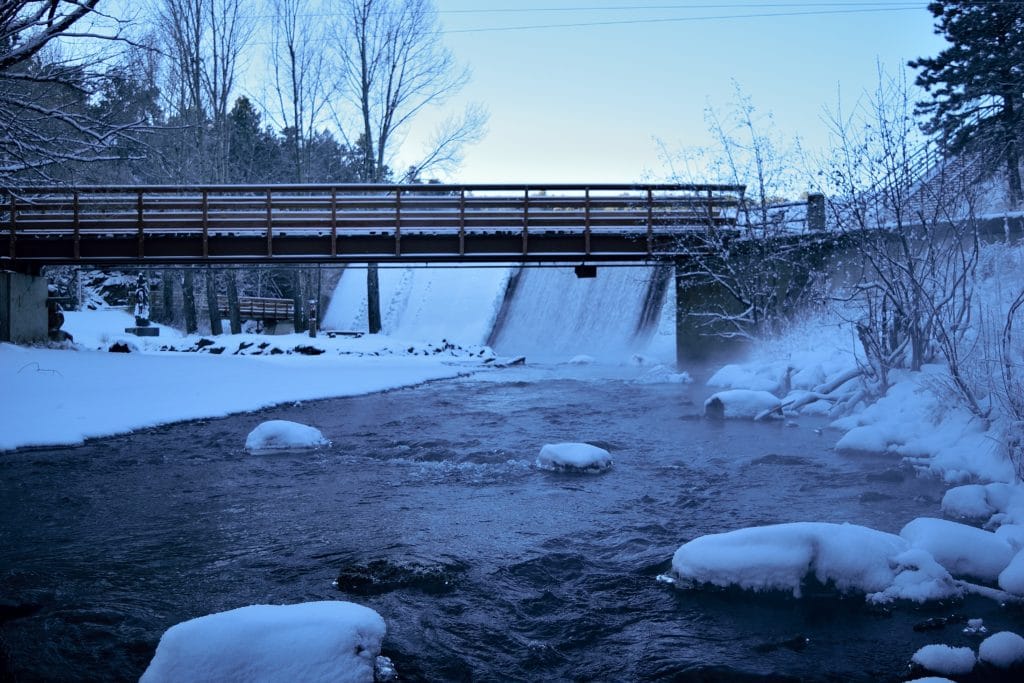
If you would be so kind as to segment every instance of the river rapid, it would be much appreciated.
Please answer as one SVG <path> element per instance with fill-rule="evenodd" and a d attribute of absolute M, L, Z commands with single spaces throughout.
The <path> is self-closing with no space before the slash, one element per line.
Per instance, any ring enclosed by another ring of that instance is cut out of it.
<path fill-rule="evenodd" d="M 1020 619 L 981 599 L 923 607 L 870 608 L 860 596 L 839 597 L 826 587 L 808 590 L 804 598 L 725 591 L 683 591 L 658 581 L 680 544 L 695 537 L 745 526 L 794 521 L 852 522 L 894 532 L 916 516 L 938 516 L 942 485 L 916 476 L 892 457 L 838 454 L 824 422 L 800 418 L 794 423 L 712 422 L 698 417 L 708 388 L 698 384 L 637 384 L 638 368 L 563 367 L 511 368 L 376 395 L 319 401 L 97 440 L 77 448 L 21 451 L 0 455 L 0 582 L 4 622 L 0 626 L 0 676 L 17 680 L 135 680 L 145 668 L 164 629 L 185 619 L 250 604 L 345 599 L 377 609 L 389 626 L 383 649 L 407 681 L 730 680 L 794 677 L 810 680 L 898 680 L 915 649 L 928 643 L 971 644 L 956 623 L 938 632 L 913 629 L 932 617 L 983 617 L 993 631 Z M 289 419 L 317 426 L 334 444 L 317 452 L 254 457 L 242 451 L 247 432 L 267 419 Z M 614 469 L 598 476 L 538 471 L 532 463 L 543 443 L 584 440 L 610 450 Z"/>

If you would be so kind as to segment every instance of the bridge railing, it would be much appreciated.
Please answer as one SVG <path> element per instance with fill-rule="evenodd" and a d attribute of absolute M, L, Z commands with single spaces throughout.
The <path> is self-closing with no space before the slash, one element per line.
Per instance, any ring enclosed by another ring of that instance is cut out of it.
<path fill-rule="evenodd" d="M 134 240 L 136 259 L 167 255 L 148 252 L 147 242 L 159 238 L 191 238 L 190 258 L 227 257 L 225 238 L 246 240 L 245 256 L 272 258 L 279 255 L 296 256 L 295 248 L 278 251 L 283 242 L 299 237 L 320 239 L 304 243 L 319 257 L 337 258 L 345 249 L 345 238 L 364 234 L 388 239 L 375 242 L 381 254 L 403 256 L 403 238 L 415 235 L 457 237 L 444 249 L 465 256 L 468 238 L 474 235 L 517 233 L 522 239 L 512 253 L 529 255 L 531 234 L 572 233 L 582 237 L 581 250 L 589 254 L 592 236 L 610 233 L 635 235 L 652 249 L 655 235 L 681 231 L 708 230 L 735 225 L 743 186 L 678 184 L 668 185 L 424 185 L 245 185 L 24 187 L 11 191 L 1 209 L 10 260 L 19 258 L 19 240 L 42 239 L 69 242 L 71 252 L 63 255 L 72 260 L 83 258 L 83 244 L 103 239 Z M 222 244 L 215 251 L 210 248 L 215 239 Z"/>

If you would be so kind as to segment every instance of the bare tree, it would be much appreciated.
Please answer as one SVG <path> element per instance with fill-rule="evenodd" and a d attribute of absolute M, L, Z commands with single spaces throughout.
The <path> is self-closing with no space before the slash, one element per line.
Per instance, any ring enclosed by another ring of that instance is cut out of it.
<path fill-rule="evenodd" d="M 102 79 L 102 68 L 110 55 L 96 52 L 95 44 L 125 42 L 125 22 L 99 13 L 96 8 L 99 0 L 15 0 L 0 3 L 0 184 L 10 184 L 14 175 L 30 172 L 48 181 L 58 179 L 52 171 L 75 163 L 111 160 L 118 156 L 110 151 L 120 139 L 131 138 L 143 122 L 111 123 L 90 108 L 90 98 L 95 94 Z"/>
<path fill-rule="evenodd" d="M 312 14 L 313 4 L 307 0 L 273 0 L 274 19 L 270 59 L 273 69 L 273 101 L 267 109 L 283 130 L 290 148 L 295 182 L 304 182 L 309 164 L 308 143 L 326 122 L 329 104 L 336 93 L 336 81 L 330 77 L 333 66 L 325 49 L 326 34 L 323 22 Z"/>
<path fill-rule="evenodd" d="M 676 182 L 700 182 L 710 176 L 714 181 L 749 187 L 746 193 L 738 198 L 737 230 L 721 230 L 711 215 L 706 232 L 687 236 L 693 243 L 685 262 L 676 267 L 684 290 L 692 290 L 695 307 L 686 314 L 702 328 L 704 336 L 749 340 L 773 332 L 799 308 L 808 304 L 817 281 L 811 271 L 822 252 L 796 239 L 804 224 L 790 220 L 792 212 L 774 207 L 794 195 L 797 181 L 795 146 L 787 143 L 772 125 L 771 116 L 760 113 L 736 83 L 734 99 L 725 114 L 709 106 L 704 113 L 715 146 L 666 156 Z"/>
<path fill-rule="evenodd" d="M 254 26 L 253 20 L 241 13 L 242 0 L 207 0 L 206 19 L 208 42 L 207 56 L 203 63 L 202 84 L 211 111 L 217 149 L 214 159 L 213 179 L 218 182 L 228 181 L 231 137 L 227 129 L 230 98 L 234 91 L 239 59 L 253 32 Z"/>
<path fill-rule="evenodd" d="M 430 0 L 338 0 L 342 15 L 335 39 L 340 63 L 344 97 L 355 111 L 360 126 L 360 138 L 355 145 L 363 155 L 363 179 L 370 182 L 383 182 L 401 137 L 416 116 L 428 107 L 442 104 L 464 86 L 469 77 L 468 71 L 458 66 L 449 50 L 443 46 L 435 8 Z M 486 115 L 480 107 L 472 107 L 460 118 L 450 119 L 433 138 L 434 144 L 413 167 L 418 174 L 455 159 L 460 146 L 478 139 L 486 122 Z"/>
<path fill-rule="evenodd" d="M 961 165 L 928 156 L 929 143 L 919 131 L 905 80 L 880 74 L 877 91 L 862 100 L 849 115 L 832 113 L 833 153 L 824 176 L 835 225 L 850 238 L 863 265 L 863 275 L 852 288 L 849 300 L 857 314 L 855 322 L 868 364 L 868 374 L 879 394 L 887 389 L 889 370 L 896 368 L 920 369 L 924 363 L 945 360 L 954 389 L 973 414 L 986 421 L 991 411 L 964 373 L 962 342 L 972 314 L 973 287 L 981 247 L 974 212 L 976 198 L 971 175 Z"/>

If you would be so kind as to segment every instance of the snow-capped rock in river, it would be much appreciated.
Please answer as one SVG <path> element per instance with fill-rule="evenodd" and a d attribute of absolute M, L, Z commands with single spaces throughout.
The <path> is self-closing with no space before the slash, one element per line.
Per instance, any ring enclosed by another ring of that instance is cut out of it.
<path fill-rule="evenodd" d="M 375 610 L 352 603 L 339 601 L 323 601 L 291 605 L 254 605 L 197 618 L 172 626 L 162 636 L 153 659 L 139 683 L 204 682 L 281 681 L 371 683 L 374 679 L 374 664 L 386 631 L 385 622 Z"/>
<path fill-rule="evenodd" d="M 585 443 L 571 443 L 547 444 L 543 446 L 536 460 L 536 466 L 541 469 L 560 471 L 600 472 L 609 469 L 613 463 L 611 456 L 607 450 Z"/>
<path fill-rule="evenodd" d="M 245 446 L 246 450 L 252 453 L 261 453 L 294 450 L 312 449 L 330 445 L 330 441 L 326 439 L 318 429 L 295 422 L 283 420 L 272 420 L 264 422 L 255 428 L 247 437 Z"/>
<path fill-rule="evenodd" d="M 704 413 L 706 417 L 717 419 L 728 418 L 761 419 L 776 413 L 781 417 L 781 400 L 771 393 L 766 391 L 740 389 L 735 389 L 715 393 L 704 402 Z"/>
<path fill-rule="evenodd" d="M 972 671 L 976 662 L 976 658 L 972 649 L 967 647 L 953 647 L 942 644 L 931 644 L 921 648 L 912 656 L 912 662 L 930 672 L 946 675 L 965 675 Z"/>
<path fill-rule="evenodd" d="M 865 593 L 871 602 L 889 602 L 900 598 L 920 602 L 959 595 L 961 590 L 947 573 L 924 552 L 912 551 L 904 539 L 895 535 L 856 525 L 813 522 L 802 522 L 748 528 L 696 538 L 680 547 L 672 559 L 672 569 L 678 584 L 685 586 L 713 585 L 723 587 L 732 586 L 755 591 L 782 590 L 791 592 L 799 598 L 805 579 L 812 578 L 823 584 L 831 584 L 839 591 Z"/>
<path fill-rule="evenodd" d="M 992 666 L 1005 669 L 1024 666 L 1024 638 L 1014 632 L 1004 631 L 992 635 L 985 639 L 979 647 L 979 660 Z"/>
<path fill-rule="evenodd" d="M 1015 553 L 1007 542 L 995 534 L 977 528 L 947 520 L 928 518 L 918 518 L 905 525 L 899 534 L 914 547 L 926 550 L 948 571 L 958 576 L 966 575 L 986 581 L 994 582 L 1009 564 Z"/>

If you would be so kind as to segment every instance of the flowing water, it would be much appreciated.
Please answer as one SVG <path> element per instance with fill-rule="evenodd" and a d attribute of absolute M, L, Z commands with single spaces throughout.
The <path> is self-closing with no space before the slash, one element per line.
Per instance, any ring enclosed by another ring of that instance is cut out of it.
<path fill-rule="evenodd" d="M 938 515 L 939 483 L 918 478 L 890 458 L 840 455 L 830 448 L 836 437 L 805 418 L 796 425 L 706 421 L 696 416 L 707 389 L 697 385 L 634 383 L 635 369 L 562 368 L 550 370 L 523 367 L 364 397 L 327 400 L 98 440 L 78 448 L 13 452 L 0 456 L 0 581 L 4 622 L 0 627 L 0 675 L 19 680 L 132 680 L 142 674 L 164 629 L 185 619 L 249 604 L 347 599 L 375 608 L 389 624 L 384 647 L 404 681 L 750 680 L 769 675 L 838 680 L 895 680 L 917 648 L 931 642 L 974 645 L 956 624 L 938 632 L 915 632 L 914 624 L 950 614 L 984 617 L 992 629 L 1021 618 L 987 601 L 873 610 L 858 596 L 841 598 L 822 586 L 802 598 L 723 591 L 683 591 L 657 581 L 680 544 L 699 535 L 750 525 L 802 520 L 854 522 L 894 532 L 916 515 Z M 241 450 L 247 433 L 263 420 L 281 418 L 318 425 L 334 445 L 314 453 L 252 457 Z M 611 450 L 615 468 L 602 475 L 559 474 L 538 470 L 532 463 L 542 443 L 586 440 Z"/>

